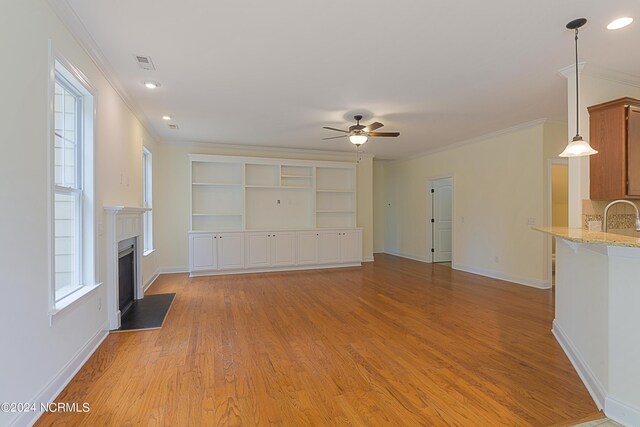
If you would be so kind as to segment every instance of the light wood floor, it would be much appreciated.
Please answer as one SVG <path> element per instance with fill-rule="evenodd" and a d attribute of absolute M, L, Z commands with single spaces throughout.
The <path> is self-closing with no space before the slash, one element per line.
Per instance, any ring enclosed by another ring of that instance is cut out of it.
<path fill-rule="evenodd" d="M 236 425 L 329 426 L 333 425 L 392 426 L 446 425 L 467 426 L 546 426 L 586 417 L 598 410 L 550 331 L 553 314 L 553 293 L 451 270 L 444 266 L 426 264 L 385 255 L 376 255 L 376 261 L 360 268 L 210 277 L 188 279 L 184 274 L 160 276 L 149 293 L 177 292 L 176 298 L 162 330 L 111 334 L 58 398 L 58 402 L 89 402 L 92 410 L 85 414 L 46 414 L 37 425 L 141 426 Z"/>

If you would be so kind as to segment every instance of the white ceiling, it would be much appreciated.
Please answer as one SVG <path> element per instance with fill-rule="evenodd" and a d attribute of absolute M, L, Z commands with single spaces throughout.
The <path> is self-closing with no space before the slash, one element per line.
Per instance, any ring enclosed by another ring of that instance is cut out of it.
<path fill-rule="evenodd" d="M 373 138 L 363 148 L 381 158 L 405 157 L 540 118 L 566 120 L 566 81 L 557 71 L 573 63 L 573 33 L 565 28 L 566 22 L 581 16 L 590 20 L 580 33 L 580 60 L 622 72 L 639 75 L 640 3 L 636 0 L 394 0 L 311 1 L 307 0 L 246 1 L 228 0 L 66 0 L 84 26 L 139 116 L 164 141 L 193 141 L 341 151 L 355 150 L 345 139 L 322 141 L 323 137 L 337 135 L 320 127 L 325 126 L 347 128 L 354 113 L 363 113 L 366 122 L 377 119 L 386 125 L 379 131 L 401 131 L 397 139 Z M 619 16 L 634 16 L 637 22 L 615 33 L 605 29 L 606 23 Z M 151 55 L 158 71 L 139 70 L 132 54 Z M 169 130 L 161 115 L 172 114 L 180 130 Z M 151 92 L 140 83 L 146 79 L 158 80 L 162 87 Z"/>

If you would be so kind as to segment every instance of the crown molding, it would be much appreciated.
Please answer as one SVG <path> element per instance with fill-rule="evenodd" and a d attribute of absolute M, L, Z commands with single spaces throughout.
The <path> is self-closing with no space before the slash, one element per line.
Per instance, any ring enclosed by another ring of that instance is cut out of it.
<path fill-rule="evenodd" d="M 114 70 L 78 16 L 70 5 L 67 0 L 46 0 L 53 11 L 67 28 L 74 38 L 91 59 L 113 89 L 118 95 L 136 118 L 153 138 L 160 142 L 160 137 L 153 129 L 148 118 L 128 94 L 116 76 Z"/>
<path fill-rule="evenodd" d="M 526 122 L 510 127 L 458 142 L 449 144 L 395 160 L 388 161 L 387 165 L 392 165 L 404 162 L 408 160 L 419 158 L 454 149 L 464 146 L 480 143 L 489 139 L 517 132 L 529 128 L 541 125 L 550 121 L 546 118 L 542 118 L 527 122 Z"/>
<path fill-rule="evenodd" d="M 308 149 L 285 147 L 236 144 L 195 141 L 171 140 L 162 140 L 161 143 L 162 144 L 197 147 L 203 148 L 245 151 L 257 151 L 274 152 L 298 154 L 317 155 L 334 156 L 343 158 L 357 156 L 364 158 L 374 158 L 376 154 L 353 151 L 323 150 Z"/>
<path fill-rule="evenodd" d="M 571 65 L 565 67 L 558 70 L 558 73 L 567 79 L 574 76 L 575 74 L 575 64 L 571 64 Z M 582 62 L 578 63 L 578 72 L 579 74 L 583 74 L 584 69 L 586 65 L 586 62 Z"/>
<path fill-rule="evenodd" d="M 606 67 L 591 63 L 581 62 L 579 65 L 579 74 L 585 76 L 597 78 L 635 87 L 640 87 L 640 76 L 633 75 L 606 68 Z M 566 78 L 572 77 L 575 73 L 575 65 L 570 65 L 557 71 Z"/>

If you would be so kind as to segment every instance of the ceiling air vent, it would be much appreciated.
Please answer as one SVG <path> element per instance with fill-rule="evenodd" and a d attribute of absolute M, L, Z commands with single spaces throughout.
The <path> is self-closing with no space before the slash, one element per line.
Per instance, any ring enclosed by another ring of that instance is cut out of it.
<path fill-rule="evenodd" d="M 178 130 L 178 126 L 174 124 L 168 124 L 168 127 L 173 130 Z"/>
<path fill-rule="evenodd" d="M 139 67 L 146 70 L 155 71 L 156 69 L 150 56 L 137 55 L 133 55 Z"/>

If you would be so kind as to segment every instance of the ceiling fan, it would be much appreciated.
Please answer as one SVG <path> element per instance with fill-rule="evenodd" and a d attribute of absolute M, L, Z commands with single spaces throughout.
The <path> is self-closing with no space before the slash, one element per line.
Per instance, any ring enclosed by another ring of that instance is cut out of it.
<path fill-rule="evenodd" d="M 345 133 L 345 135 L 323 138 L 324 140 L 349 137 L 350 142 L 358 147 L 366 142 L 369 137 L 396 137 L 401 134 L 398 132 L 373 132 L 377 129 L 385 125 L 379 122 L 375 122 L 367 126 L 361 125 L 360 122 L 362 115 L 355 115 L 356 124 L 349 127 L 349 130 L 344 130 L 331 127 L 324 127 L 322 128 Z"/>

